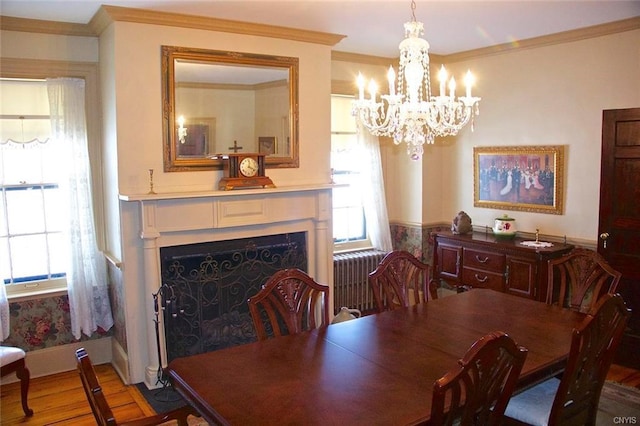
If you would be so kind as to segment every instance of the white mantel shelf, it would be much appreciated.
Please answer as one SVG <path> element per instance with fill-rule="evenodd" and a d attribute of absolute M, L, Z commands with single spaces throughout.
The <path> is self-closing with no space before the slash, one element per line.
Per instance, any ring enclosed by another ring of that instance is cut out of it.
<path fill-rule="evenodd" d="M 304 192 L 331 189 L 341 185 L 329 184 L 322 184 L 320 185 L 288 186 L 269 188 L 253 188 L 225 191 L 205 191 L 183 192 L 157 193 L 135 194 L 120 194 L 119 199 L 123 201 L 142 201 L 165 200 L 187 199 L 194 198 L 227 197 L 237 197 L 253 195 L 269 195 L 281 193 Z"/>

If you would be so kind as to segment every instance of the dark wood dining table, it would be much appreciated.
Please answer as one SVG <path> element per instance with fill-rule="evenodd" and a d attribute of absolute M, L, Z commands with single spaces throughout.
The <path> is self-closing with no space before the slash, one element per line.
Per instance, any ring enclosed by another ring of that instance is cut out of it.
<path fill-rule="evenodd" d="M 584 320 L 583 314 L 538 302 L 486 289 L 474 289 L 467 292 L 431 301 L 424 304 L 360 318 L 292 336 L 287 336 L 172 360 L 166 370 L 175 389 L 211 424 L 249 425 L 253 424 L 304 425 L 404 425 L 425 423 L 430 415 L 433 383 L 456 366 L 457 362 L 477 339 L 492 331 L 504 331 L 529 351 L 517 388 L 523 389 L 562 371 L 569 351 L 572 330 Z"/>

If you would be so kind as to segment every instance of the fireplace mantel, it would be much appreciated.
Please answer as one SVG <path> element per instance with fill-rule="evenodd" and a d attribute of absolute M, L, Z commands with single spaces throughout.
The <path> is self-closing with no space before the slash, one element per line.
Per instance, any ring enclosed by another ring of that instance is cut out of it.
<path fill-rule="evenodd" d="M 326 184 L 322 185 L 289 186 L 269 188 L 252 188 L 238 190 L 226 191 L 205 191 L 183 192 L 159 193 L 133 194 L 120 194 L 119 197 L 121 201 L 140 201 L 163 200 L 170 200 L 195 198 L 244 197 L 252 195 L 265 195 L 281 193 L 292 193 L 325 190 L 333 188 L 337 186 L 333 184 Z"/>
<path fill-rule="evenodd" d="M 212 191 L 144 194 L 120 194 L 119 199 L 124 203 L 137 203 L 139 233 L 141 244 L 133 257 L 124 263 L 136 262 L 143 267 L 144 294 L 151 295 L 158 291 L 161 279 L 159 263 L 161 247 L 215 241 L 220 241 L 304 231 L 307 235 L 307 255 L 309 272 L 315 279 L 332 287 L 332 248 L 331 201 L 333 185 L 300 186 L 226 191 Z M 159 363 L 157 354 L 153 305 L 147 302 L 147 314 L 146 335 L 130 336 L 137 341 L 146 341 L 148 358 L 139 360 L 130 353 L 132 375 L 138 377 L 140 368 L 144 369 L 144 379 L 148 387 L 154 387 Z"/>

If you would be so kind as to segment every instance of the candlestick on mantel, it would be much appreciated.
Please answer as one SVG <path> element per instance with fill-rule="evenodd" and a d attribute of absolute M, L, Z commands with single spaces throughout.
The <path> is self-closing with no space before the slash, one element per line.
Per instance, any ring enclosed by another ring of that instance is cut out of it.
<path fill-rule="evenodd" d="M 153 178 L 154 169 L 149 169 L 149 182 L 150 188 L 148 194 L 156 194 L 153 188 L 154 187 Z"/>

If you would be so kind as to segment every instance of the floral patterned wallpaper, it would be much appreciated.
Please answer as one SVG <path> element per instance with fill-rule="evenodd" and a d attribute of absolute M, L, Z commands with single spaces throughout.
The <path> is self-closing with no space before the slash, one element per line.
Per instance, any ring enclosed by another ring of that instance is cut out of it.
<path fill-rule="evenodd" d="M 10 301 L 10 335 L 1 344 L 19 347 L 26 351 L 30 351 L 48 348 L 66 344 L 78 342 L 71 333 L 70 311 L 68 295 L 46 296 L 41 298 L 17 301 Z M 100 329 L 90 337 L 83 335 L 79 341 L 93 340 L 112 335 L 126 351 L 126 328 L 124 318 L 123 290 L 120 270 L 112 266 L 109 270 L 109 289 L 112 311 L 115 325 L 108 331 Z"/>
<path fill-rule="evenodd" d="M 431 264 L 433 255 L 432 251 L 433 247 L 433 242 L 430 237 L 431 233 L 447 229 L 447 226 L 434 226 L 424 227 L 412 226 L 401 224 L 394 224 L 390 224 L 392 244 L 395 250 L 405 250 L 411 253 L 419 259 L 426 263 Z"/>
<path fill-rule="evenodd" d="M 70 312 L 68 296 L 63 295 L 9 303 L 10 314 L 10 336 L 1 344 L 19 347 L 26 351 L 41 349 L 77 342 L 71 333 Z M 99 328 L 90 339 L 83 335 L 80 341 L 101 338 L 111 334 Z"/>

